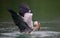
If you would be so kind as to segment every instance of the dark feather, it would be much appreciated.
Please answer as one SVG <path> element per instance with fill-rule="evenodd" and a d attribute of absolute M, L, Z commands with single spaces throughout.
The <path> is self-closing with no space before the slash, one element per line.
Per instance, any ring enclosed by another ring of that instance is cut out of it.
<path fill-rule="evenodd" d="M 10 12 L 15 24 L 17 25 L 20 30 L 20 32 L 30 32 L 32 29 L 25 23 L 20 15 L 17 15 L 17 13 L 11 9 L 8 9 L 9 13 Z"/>

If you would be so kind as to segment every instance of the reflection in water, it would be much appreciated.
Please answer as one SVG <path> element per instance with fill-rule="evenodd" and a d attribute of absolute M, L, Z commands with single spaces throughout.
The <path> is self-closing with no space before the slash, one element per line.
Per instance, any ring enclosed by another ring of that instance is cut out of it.
<path fill-rule="evenodd" d="M 60 34 L 60 32 L 52 31 L 47 31 L 46 29 L 52 29 L 49 27 L 41 27 L 41 29 L 45 29 L 46 31 L 40 30 L 42 31 L 37 31 L 33 32 L 30 34 L 23 34 L 18 31 L 17 30 L 16 28 L 12 29 L 14 28 L 9 28 L 11 29 L 7 28 L 10 30 L 14 30 L 16 31 L 8 32 L 3 32 L 5 33 L 1 32 L 0 34 L 0 38 L 59 38 Z M 3 30 L 7 30 L 2 28 L 0 30 L 2 29 Z"/>

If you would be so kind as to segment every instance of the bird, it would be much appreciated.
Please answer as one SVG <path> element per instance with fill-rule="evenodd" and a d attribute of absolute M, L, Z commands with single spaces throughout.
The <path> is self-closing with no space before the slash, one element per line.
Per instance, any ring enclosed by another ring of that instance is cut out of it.
<path fill-rule="evenodd" d="M 16 12 L 11 9 L 8 9 L 8 10 L 12 17 L 14 22 L 18 27 L 20 30 L 20 32 L 29 32 L 33 30 L 27 25 L 28 24 L 24 22 L 22 17 L 18 15 L 17 14 Z"/>
<path fill-rule="evenodd" d="M 40 28 L 40 22 L 36 21 L 33 22 L 32 19 L 33 14 L 31 10 L 27 4 L 24 3 L 20 5 L 19 8 L 19 14 L 16 13 L 13 9 L 9 8 L 8 9 L 8 10 L 12 17 L 14 22 L 18 27 L 21 33 L 25 32 L 26 33 L 30 33 L 36 30 L 36 28 L 39 32 Z"/>
<path fill-rule="evenodd" d="M 12 9 L 8 9 L 8 10 L 12 17 L 14 22 L 19 29 L 21 33 L 25 32 L 26 33 L 30 33 L 36 30 L 37 28 L 38 32 L 40 30 L 40 26 L 41 26 L 40 22 L 36 21 L 34 21 L 33 26 L 33 30 L 31 27 L 30 28 L 26 22 L 24 22 L 23 18 L 14 11 Z"/>

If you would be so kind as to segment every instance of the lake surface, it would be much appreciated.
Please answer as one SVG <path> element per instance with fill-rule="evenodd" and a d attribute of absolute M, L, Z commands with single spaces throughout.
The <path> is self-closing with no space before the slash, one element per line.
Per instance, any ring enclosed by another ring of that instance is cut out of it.
<path fill-rule="evenodd" d="M 42 30 L 33 32 L 30 34 L 24 34 L 20 33 L 17 27 L 6 27 L 0 28 L 0 38 L 60 38 L 60 23 L 58 22 L 41 22 L 41 29 Z M 13 23 L 7 22 L 0 22 L 0 25 L 9 25 L 9 24 L 13 25 Z"/>

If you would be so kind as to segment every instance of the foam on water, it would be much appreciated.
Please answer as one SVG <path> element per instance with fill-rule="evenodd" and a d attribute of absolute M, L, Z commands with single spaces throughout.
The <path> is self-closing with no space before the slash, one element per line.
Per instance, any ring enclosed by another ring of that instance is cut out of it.
<path fill-rule="evenodd" d="M 52 31 L 37 31 L 33 32 L 30 34 L 26 34 L 28 35 L 32 35 L 28 37 L 34 38 L 38 37 L 43 38 L 47 37 L 50 38 L 57 38 L 58 35 L 60 35 L 60 32 Z M 15 38 L 20 35 L 24 35 L 25 38 L 25 34 L 21 33 L 18 31 L 12 31 L 14 32 L 6 33 L 1 33 L 2 37 L 1 35 L 0 38 L 6 38 L 4 37 L 9 38 Z M 41 29 L 49 29 L 49 27 L 41 27 Z M 27 36 L 26 35 L 26 37 L 27 37 Z"/>
<path fill-rule="evenodd" d="M 39 31 L 31 33 L 37 36 L 37 35 L 41 35 L 38 37 L 43 37 L 50 36 L 59 35 L 60 33 L 60 32 L 50 31 Z"/>
<path fill-rule="evenodd" d="M 60 32 L 50 31 L 34 31 L 36 32 L 32 32 L 31 35 L 34 37 L 47 37 L 52 36 L 56 36 L 60 34 Z M 20 32 L 16 31 L 17 32 L 7 33 L 0 33 L 3 35 L 11 37 L 15 37 L 21 34 Z M 23 33 L 23 35 L 24 35 L 24 34 Z"/>

